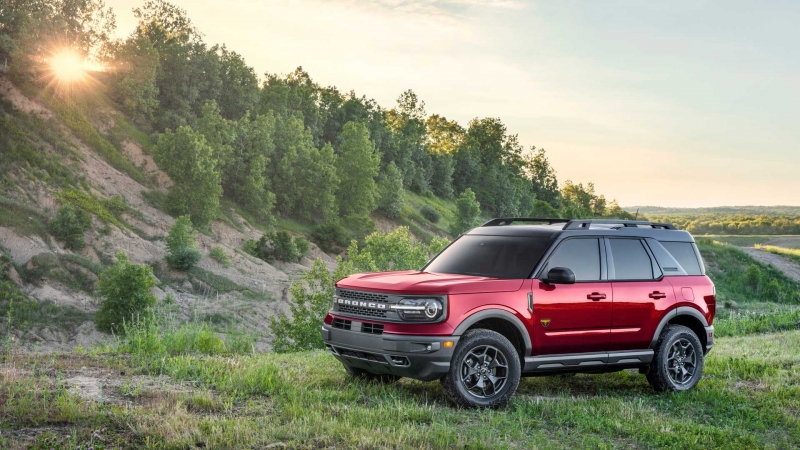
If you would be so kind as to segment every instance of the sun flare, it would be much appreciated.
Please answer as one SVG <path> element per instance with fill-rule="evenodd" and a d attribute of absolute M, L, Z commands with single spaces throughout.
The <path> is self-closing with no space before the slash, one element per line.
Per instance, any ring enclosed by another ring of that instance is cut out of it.
<path fill-rule="evenodd" d="M 105 70 L 101 65 L 93 63 L 74 50 L 66 48 L 54 52 L 47 58 L 48 72 L 51 82 L 65 88 L 72 88 L 81 85 L 85 85 L 92 81 L 92 72 L 97 72 Z"/>

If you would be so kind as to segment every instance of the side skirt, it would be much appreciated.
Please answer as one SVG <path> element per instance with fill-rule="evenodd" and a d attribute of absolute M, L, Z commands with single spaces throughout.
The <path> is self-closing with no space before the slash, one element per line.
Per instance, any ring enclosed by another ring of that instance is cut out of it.
<path fill-rule="evenodd" d="M 572 354 L 549 355 L 526 357 L 524 361 L 523 373 L 548 372 L 605 370 L 617 367 L 635 367 L 649 364 L 653 359 L 654 351 L 650 349 L 644 350 L 603 352 Z"/>

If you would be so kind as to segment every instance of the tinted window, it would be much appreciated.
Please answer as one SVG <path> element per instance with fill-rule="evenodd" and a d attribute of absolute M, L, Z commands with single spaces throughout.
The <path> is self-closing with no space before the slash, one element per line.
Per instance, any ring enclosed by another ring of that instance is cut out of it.
<path fill-rule="evenodd" d="M 687 242 L 661 242 L 662 246 L 667 249 L 682 267 L 688 275 L 701 275 L 702 271 L 694 249 L 694 244 Z"/>
<path fill-rule="evenodd" d="M 645 280 L 654 279 L 653 275 L 652 262 L 641 241 L 636 239 L 610 239 L 615 279 L 622 280 Z"/>
<path fill-rule="evenodd" d="M 542 276 L 546 276 L 549 270 L 556 267 L 562 267 L 571 269 L 575 274 L 576 281 L 593 281 L 600 280 L 600 256 L 599 243 L 598 239 L 569 239 L 562 242 L 558 247 L 554 253 L 548 260 L 547 264 L 542 273 Z"/>
<path fill-rule="evenodd" d="M 491 236 L 465 235 L 458 239 L 433 260 L 425 269 L 426 272 L 484 276 L 496 278 L 513 279 L 527 278 L 545 251 L 551 243 L 551 239 L 504 236 Z"/>

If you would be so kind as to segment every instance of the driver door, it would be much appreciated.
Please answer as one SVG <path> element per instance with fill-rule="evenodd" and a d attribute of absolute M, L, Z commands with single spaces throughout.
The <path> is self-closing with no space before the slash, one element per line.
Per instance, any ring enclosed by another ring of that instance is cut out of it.
<path fill-rule="evenodd" d="M 601 238 L 595 237 L 565 238 L 550 256 L 536 279 L 532 279 L 534 347 L 534 355 L 546 355 L 603 352 L 609 349 L 612 318 L 612 287 L 607 278 L 605 264 L 605 247 Z M 575 274 L 575 284 L 551 284 L 544 282 L 550 269 L 556 267 L 570 268 Z"/>

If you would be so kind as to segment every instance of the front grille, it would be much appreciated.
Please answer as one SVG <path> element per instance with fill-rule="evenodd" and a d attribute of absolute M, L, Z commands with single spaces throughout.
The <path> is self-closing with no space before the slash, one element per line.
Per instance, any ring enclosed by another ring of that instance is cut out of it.
<path fill-rule="evenodd" d="M 345 330 L 351 330 L 352 324 L 351 320 L 346 320 L 338 318 L 334 318 L 332 323 L 332 327 Z"/>
<path fill-rule="evenodd" d="M 363 323 L 361 331 L 365 333 L 372 334 L 382 334 L 384 329 L 384 325 L 380 324 L 367 323 Z"/>
<path fill-rule="evenodd" d="M 384 311 L 348 305 L 338 304 L 338 311 L 343 313 L 374 317 L 385 318 L 387 313 Z"/>
<path fill-rule="evenodd" d="M 338 294 L 339 297 L 350 300 L 354 300 L 374 302 L 380 302 L 384 303 L 388 302 L 388 295 L 384 294 L 380 294 L 367 292 L 354 291 L 350 290 L 340 290 Z"/>
<path fill-rule="evenodd" d="M 342 356 L 354 358 L 371 361 L 383 364 L 388 364 L 386 360 L 383 356 L 376 354 L 358 351 L 352 350 L 336 347 L 332 348 L 340 355 Z"/>

